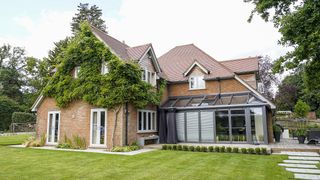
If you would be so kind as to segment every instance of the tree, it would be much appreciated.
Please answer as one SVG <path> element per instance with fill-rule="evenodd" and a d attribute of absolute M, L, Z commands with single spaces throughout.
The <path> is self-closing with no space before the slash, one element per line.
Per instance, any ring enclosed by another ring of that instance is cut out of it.
<path fill-rule="evenodd" d="M 310 106 L 306 103 L 304 102 L 300 99 L 299 99 L 295 106 L 295 107 L 294 111 L 296 116 L 300 118 L 305 118 L 310 110 Z"/>
<path fill-rule="evenodd" d="M 274 98 L 274 96 L 273 87 L 278 85 L 279 81 L 277 77 L 273 74 L 272 73 L 272 64 L 271 59 L 269 56 L 265 56 L 265 57 L 260 58 L 259 65 L 259 73 L 260 79 L 262 83 L 263 87 L 264 90 L 262 94 L 270 100 Z"/>
<path fill-rule="evenodd" d="M 117 127 L 118 115 L 125 104 L 131 104 L 137 108 L 142 108 L 149 104 L 159 104 L 161 95 L 161 91 L 157 91 L 152 85 L 141 80 L 141 69 L 136 62 L 126 62 L 121 60 L 116 56 L 99 40 L 95 36 L 92 32 L 88 21 L 80 24 L 80 29 L 64 50 L 57 57 L 61 63 L 57 67 L 57 71 L 50 80 L 44 89 L 43 94 L 45 96 L 55 98 L 59 107 L 65 107 L 74 100 L 82 100 L 98 107 L 102 107 L 114 110 L 115 118 L 113 134 L 115 138 L 115 131 Z M 109 69 L 109 73 L 105 75 L 101 74 L 101 66 L 105 61 L 108 65 Z M 71 73 L 75 67 L 80 67 L 80 71 L 77 78 L 74 78 Z"/>
<path fill-rule="evenodd" d="M 19 105 L 18 103 L 11 99 L 5 96 L 0 96 L 0 131 L 3 131 L 8 130 L 11 123 L 11 117 L 12 113 L 17 111 L 21 111 L 22 109 Z"/>
<path fill-rule="evenodd" d="M 92 25 L 104 32 L 106 32 L 106 28 L 105 21 L 101 18 L 102 16 L 102 11 L 98 6 L 94 5 L 90 7 L 88 3 L 80 3 L 78 6 L 78 13 L 75 14 L 75 17 L 72 18 L 72 22 L 71 25 L 72 31 L 74 34 L 78 31 L 80 30 L 80 23 L 84 21 L 87 21 Z"/>

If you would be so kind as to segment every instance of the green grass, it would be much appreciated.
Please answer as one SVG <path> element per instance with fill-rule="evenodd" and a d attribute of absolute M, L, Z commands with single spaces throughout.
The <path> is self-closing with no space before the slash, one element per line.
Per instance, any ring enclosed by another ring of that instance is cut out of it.
<path fill-rule="evenodd" d="M 155 151 L 134 156 L 112 155 L 93 153 L 69 152 L 19 148 L 15 148 L 0 146 L 0 179 L 98 179 L 286 179 L 293 178 L 293 175 L 276 164 L 287 158 L 286 156 L 270 155 L 272 156 L 237 154 L 219 153 L 184 152 L 182 151 Z M 4 142 L 8 145 L 8 140 L 0 139 L 0 142 Z M 10 140 L 15 143 L 18 141 Z"/>
<path fill-rule="evenodd" d="M 32 135 L 28 134 L 19 134 L 21 135 L 5 136 L 0 136 L 0 146 L 8 145 L 12 145 L 21 144 Z"/>

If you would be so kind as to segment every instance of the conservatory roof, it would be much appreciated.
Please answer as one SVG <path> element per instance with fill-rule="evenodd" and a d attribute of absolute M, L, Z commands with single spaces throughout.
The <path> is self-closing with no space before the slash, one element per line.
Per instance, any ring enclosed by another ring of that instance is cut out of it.
<path fill-rule="evenodd" d="M 235 107 L 252 106 L 265 105 L 269 105 L 264 101 L 259 98 L 254 94 L 251 92 L 242 92 L 240 93 L 232 93 L 224 94 L 226 93 L 218 94 L 205 95 L 193 96 L 185 96 L 169 97 L 169 99 L 160 107 L 163 109 L 173 109 L 171 108 L 180 109 L 193 109 L 212 108 Z"/>

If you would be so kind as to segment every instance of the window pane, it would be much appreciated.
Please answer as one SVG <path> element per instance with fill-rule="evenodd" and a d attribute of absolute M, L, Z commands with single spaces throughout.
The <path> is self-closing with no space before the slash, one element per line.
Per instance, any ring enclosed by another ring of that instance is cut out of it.
<path fill-rule="evenodd" d="M 148 83 L 151 83 L 151 72 L 148 71 L 147 74 L 148 72 Z"/>
<path fill-rule="evenodd" d="M 156 119 L 156 113 L 153 112 L 152 115 L 152 130 L 156 130 L 156 122 L 157 124 Z"/>
<path fill-rule="evenodd" d="M 146 127 L 147 120 L 147 117 L 146 112 L 143 112 L 143 129 L 141 130 L 146 130 L 147 125 Z"/>
<path fill-rule="evenodd" d="M 148 114 L 148 124 L 147 122 L 148 126 L 147 130 L 151 130 L 151 113 L 150 112 L 146 113 Z"/>
<path fill-rule="evenodd" d="M 198 81 L 197 85 L 198 83 L 198 88 L 205 88 L 205 81 L 202 79 L 205 77 L 199 76 L 201 77 L 197 77 L 197 83 Z"/>
<path fill-rule="evenodd" d="M 190 142 L 199 142 L 199 119 L 198 112 L 188 112 L 187 115 L 187 127 L 186 125 L 187 131 L 187 141 Z"/>
<path fill-rule="evenodd" d="M 224 141 L 230 141 L 229 132 L 229 124 L 228 111 L 216 111 L 215 115 L 216 121 L 216 140 L 217 142 Z"/>
<path fill-rule="evenodd" d="M 195 82 L 194 77 L 191 77 L 190 80 L 190 88 L 193 89 L 195 88 Z"/>
<path fill-rule="evenodd" d="M 252 137 L 252 141 L 255 143 L 263 143 L 264 141 L 263 124 L 262 112 L 262 108 L 250 108 L 251 125 Z"/>
<path fill-rule="evenodd" d="M 97 112 L 93 112 L 92 123 L 92 144 L 97 144 Z"/>
<path fill-rule="evenodd" d="M 138 122 L 139 126 L 138 124 L 138 130 L 141 131 L 142 129 L 142 112 L 139 111 L 138 114 Z"/>
<path fill-rule="evenodd" d="M 48 138 L 48 142 L 52 142 L 52 134 L 53 120 L 53 114 L 49 114 L 49 122 L 48 135 L 49 133 Z"/>
<path fill-rule="evenodd" d="M 214 140 L 214 135 L 213 137 L 214 131 L 213 117 L 213 113 L 212 111 L 210 112 L 201 112 L 201 141 L 204 142 L 213 142 Z"/>
<path fill-rule="evenodd" d="M 185 126 L 184 113 L 176 113 L 176 119 L 177 137 L 179 142 L 185 142 Z"/>
<path fill-rule="evenodd" d="M 101 115 L 100 128 L 100 144 L 104 144 L 105 138 L 105 112 L 103 111 L 101 111 Z"/>
<path fill-rule="evenodd" d="M 146 79 L 146 74 L 145 70 L 142 70 L 142 80 L 145 81 Z"/>
<path fill-rule="evenodd" d="M 59 113 L 56 114 L 55 122 L 54 137 L 54 142 L 58 142 L 58 136 L 59 122 Z"/>
<path fill-rule="evenodd" d="M 243 115 L 235 115 L 231 117 L 232 131 L 232 141 L 242 142 L 246 142 L 246 125 L 245 116 Z"/>

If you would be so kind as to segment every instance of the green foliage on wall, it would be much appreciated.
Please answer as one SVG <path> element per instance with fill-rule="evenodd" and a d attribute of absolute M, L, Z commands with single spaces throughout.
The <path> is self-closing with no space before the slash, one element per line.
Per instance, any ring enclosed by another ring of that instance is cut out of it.
<path fill-rule="evenodd" d="M 64 107 L 74 100 L 82 100 L 87 102 L 90 104 L 106 108 L 113 108 L 129 102 L 138 108 L 142 108 L 148 104 L 159 104 L 161 93 L 156 88 L 141 80 L 141 69 L 137 63 L 132 61 L 128 62 L 124 62 L 117 57 L 99 40 L 95 36 L 91 31 L 90 25 L 86 22 L 81 24 L 81 29 L 70 42 L 67 47 L 63 50 L 63 56 L 60 55 L 57 57 L 61 63 L 58 67 L 56 72 L 53 76 L 48 84 L 44 89 L 43 94 L 46 96 L 55 98 L 59 107 Z M 107 62 L 109 70 L 109 73 L 104 75 L 100 73 L 103 62 Z M 73 78 L 73 69 L 78 66 L 81 68 L 77 78 Z"/>

